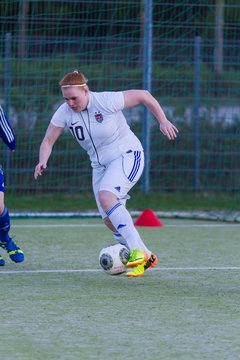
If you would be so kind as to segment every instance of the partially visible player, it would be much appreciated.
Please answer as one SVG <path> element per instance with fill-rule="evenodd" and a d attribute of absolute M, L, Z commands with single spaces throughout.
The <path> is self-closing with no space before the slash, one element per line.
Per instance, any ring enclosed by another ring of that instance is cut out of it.
<path fill-rule="evenodd" d="M 24 261 L 24 255 L 22 250 L 14 243 L 12 239 L 9 235 L 10 225 L 10 219 L 8 210 L 4 203 L 4 179 L 2 167 L 0 164 L 0 247 L 6 250 L 11 260 L 17 263 Z M 0 107 L 0 136 L 4 143 L 9 147 L 12 152 L 15 148 L 15 137 L 12 129 L 5 115 L 1 106 Z M 5 266 L 5 261 L 0 254 L 0 266 Z"/>
<path fill-rule="evenodd" d="M 121 110 L 143 104 L 151 111 L 158 121 L 162 133 L 167 136 L 169 140 L 174 140 L 178 131 L 176 127 L 168 120 L 158 102 L 147 90 L 129 90 L 114 92 L 93 92 L 88 89 L 86 77 L 80 71 L 76 70 L 71 73 L 66 74 L 60 82 L 60 86 L 65 103 L 60 106 L 53 116 L 39 150 L 39 162 L 36 166 L 34 176 L 36 180 L 45 170 L 54 145 L 66 126 L 76 140 L 87 152 L 90 158 L 93 171 L 92 184 L 97 206 L 105 224 L 113 233 L 116 240 L 130 249 L 130 257 L 126 266 L 134 269 L 126 274 L 130 277 L 137 277 L 142 276 L 145 270 L 156 265 L 158 261 L 156 256 L 146 247 L 133 223 L 131 216 L 125 206 L 129 191 L 138 182 L 144 167 L 144 153 L 141 142 L 131 130 Z"/>

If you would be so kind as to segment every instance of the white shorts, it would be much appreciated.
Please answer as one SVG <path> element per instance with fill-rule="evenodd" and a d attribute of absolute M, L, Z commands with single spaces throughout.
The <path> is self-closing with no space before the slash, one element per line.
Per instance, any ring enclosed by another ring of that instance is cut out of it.
<path fill-rule="evenodd" d="M 135 185 L 141 176 L 144 168 L 144 152 L 141 150 L 129 150 L 129 152 L 122 154 L 122 156 L 116 159 L 109 164 L 105 167 L 93 168 L 93 177 L 92 182 L 93 190 L 97 205 L 101 216 L 105 219 L 106 215 L 99 202 L 98 197 L 99 191 L 104 190 L 109 191 L 113 193 L 118 197 L 119 201 L 125 204 L 126 200 L 130 198 L 128 194 L 129 190 Z"/>

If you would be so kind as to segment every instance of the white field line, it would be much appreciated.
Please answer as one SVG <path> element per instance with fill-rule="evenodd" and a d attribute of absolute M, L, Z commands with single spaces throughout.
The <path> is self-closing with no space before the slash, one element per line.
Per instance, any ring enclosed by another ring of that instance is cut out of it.
<path fill-rule="evenodd" d="M 0 271 L 0 275 L 7 274 L 31 274 L 50 273 L 70 273 L 99 272 L 103 272 L 103 270 L 99 269 L 69 269 L 49 270 L 45 269 L 47 270 L 14 270 Z M 150 271 L 159 271 L 172 272 L 170 271 L 179 272 L 177 271 L 184 272 L 189 271 L 193 272 L 200 271 L 231 271 L 235 270 L 239 271 L 240 270 L 240 266 L 238 267 L 227 266 L 225 267 L 173 267 L 159 268 L 150 269 Z"/>
<path fill-rule="evenodd" d="M 95 272 L 102 272 L 102 269 L 61 269 L 57 270 L 10 270 L 0 272 L 0 274 L 22 274 L 27 273 L 31 274 L 37 273 L 35 274 L 42 273 L 72 273 Z M 221 271 L 236 270 L 240 270 L 240 267 L 234 267 L 229 266 L 225 267 L 178 267 L 154 268 L 149 271 L 209 271 L 216 270 Z M 27 224 L 25 225 L 12 225 L 13 228 L 46 228 L 79 227 L 106 227 L 102 224 Z M 200 224 L 177 224 L 179 225 L 170 224 L 164 225 L 167 227 L 230 227 L 235 226 L 239 227 L 239 224 L 218 224 L 214 223 L 210 224 L 208 223 L 206 224 L 202 223 Z"/>
<path fill-rule="evenodd" d="M 105 225 L 103 224 L 70 224 L 50 224 L 44 223 L 46 224 L 18 224 L 12 225 L 12 228 L 44 228 L 48 229 L 49 228 L 53 228 L 82 227 L 96 228 L 97 227 L 105 227 Z M 183 228 L 191 228 L 200 227 L 200 228 L 204 227 L 208 228 L 229 227 L 240 227 L 240 224 L 224 223 L 210 223 L 212 224 L 206 223 L 201 223 L 199 224 L 168 224 L 164 225 L 164 227 Z"/>

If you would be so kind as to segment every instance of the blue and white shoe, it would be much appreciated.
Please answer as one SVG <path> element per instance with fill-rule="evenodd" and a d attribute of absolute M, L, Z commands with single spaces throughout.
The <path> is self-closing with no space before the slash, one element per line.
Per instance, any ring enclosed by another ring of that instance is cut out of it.
<path fill-rule="evenodd" d="M 0 256 L 0 266 L 4 266 L 5 264 L 5 262 L 1 255 Z"/>
<path fill-rule="evenodd" d="M 0 246 L 7 251 L 8 254 L 11 260 L 17 263 L 23 262 L 24 260 L 24 254 L 22 250 L 16 245 L 10 237 L 9 237 L 7 241 L 5 242 L 0 241 Z"/>

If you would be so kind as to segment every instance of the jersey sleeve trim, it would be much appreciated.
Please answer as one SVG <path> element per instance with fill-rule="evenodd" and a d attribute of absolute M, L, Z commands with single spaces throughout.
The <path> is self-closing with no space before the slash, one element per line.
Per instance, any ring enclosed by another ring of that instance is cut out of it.
<path fill-rule="evenodd" d="M 64 128 L 66 125 L 67 114 L 68 114 L 67 104 L 64 103 L 58 108 L 52 117 L 50 123 L 57 127 L 59 127 Z"/>

